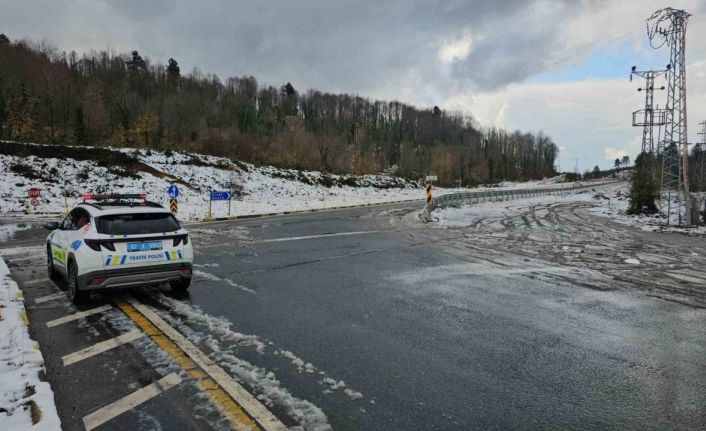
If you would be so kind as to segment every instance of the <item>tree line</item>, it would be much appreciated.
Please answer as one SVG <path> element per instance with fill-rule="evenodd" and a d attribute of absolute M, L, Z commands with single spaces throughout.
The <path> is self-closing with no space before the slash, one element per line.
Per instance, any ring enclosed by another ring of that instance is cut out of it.
<path fill-rule="evenodd" d="M 534 179 L 553 175 L 558 148 L 543 132 L 533 133 L 495 129 L 481 130 L 470 116 L 444 111 L 437 107 L 422 109 L 395 101 L 380 101 L 347 94 L 334 94 L 313 90 L 299 93 L 290 82 L 278 87 L 260 84 L 251 76 L 233 77 L 222 80 L 214 74 L 205 74 L 196 69 L 183 74 L 176 59 L 170 58 L 166 65 L 153 62 L 136 51 L 122 55 L 109 51 L 94 51 L 83 54 L 61 52 L 48 44 L 25 40 L 14 42 L 0 34 L 0 138 L 45 143 L 186 150 L 234 158 L 260 164 L 272 164 L 280 167 L 360 174 L 389 171 L 414 179 L 434 172 L 442 183 L 469 185 L 507 180 Z"/>

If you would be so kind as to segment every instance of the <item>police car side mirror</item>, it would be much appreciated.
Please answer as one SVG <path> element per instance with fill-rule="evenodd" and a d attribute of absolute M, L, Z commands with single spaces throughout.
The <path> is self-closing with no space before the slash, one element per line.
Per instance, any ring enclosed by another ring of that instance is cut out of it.
<path fill-rule="evenodd" d="M 59 228 L 59 223 L 57 222 L 49 222 L 44 225 L 45 229 L 50 230 L 55 230 Z"/>

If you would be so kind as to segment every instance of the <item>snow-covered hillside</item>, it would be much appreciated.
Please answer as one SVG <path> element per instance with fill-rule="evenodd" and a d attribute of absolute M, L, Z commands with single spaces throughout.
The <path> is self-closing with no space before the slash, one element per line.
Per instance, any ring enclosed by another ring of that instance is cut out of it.
<path fill-rule="evenodd" d="M 240 215 L 325 208 L 350 205 L 406 200 L 423 199 L 424 193 L 419 185 L 399 178 L 384 176 L 343 176 L 256 166 L 213 156 L 130 149 L 117 149 L 137 163 L 129 168 L 108 164 L 100 160 L 78 160 L 68 157 L 61 157 L 61 147 L 57 147 L 56 157 L 30 155 L 25 157 L 0 155 L 0 174 L 3 179 L 0 189 L 0 214 L 33 212 L 42 213 L 56 213 L 62 211 L 65 204 L 64 189 L 68 196 L 66 202 L 70 208 L 83 193 L 146 193 L 149 200 L 168 205 L 167 187 L 174 182 L 180 188 L 178 217 L 183 220 L 201 220 L 208 214 L 208 198 L 210 190 L 234 192 L 230 215 Z M 213 217 L 228 216 L 228 202 L 212 202 Z M 28 198 L 28 188 L 35 186 L 41 189 L 40 203 L 35 209 Z"/>
<path fill-rule="evenodd" d="M 254 165 L 219 157 L 187 153 L 124 148 L 118 149 L 83 147 L 50 146 L 0 141 L 4 154 L 0 154 L 0 214 L 55 214 L 62 211 L 67 204 L 70 209 L 86 193 L 147 193 L 148 199 L 168 206 L 167 190 L 170 184 L 176 184 L 180 189 L 178 217 L 185 221 L 203 220 L 208 214 L 210 191 L 233 191 L 230 212 L 227 201 L 212 202 L 212 217 L 234 216 L 327 208 L 408 200 L 423 200 L 426 194 L 420 184 L 396 177 L 383 175 L 343 176 Z M 547 180 L 518 183 L 504 182 L 493 188 L 503 189 L 552 186 L 564 178 L 556 177 Z M 27 194 L 30 186 L 41 189 L 39 206 L 33 207 Z M 434 196 L 465 189 L 434 189 Z"/>

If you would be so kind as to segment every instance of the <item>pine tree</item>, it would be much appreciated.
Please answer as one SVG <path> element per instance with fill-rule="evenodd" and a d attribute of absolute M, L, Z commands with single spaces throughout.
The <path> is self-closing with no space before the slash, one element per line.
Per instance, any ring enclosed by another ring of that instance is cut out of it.
<path fill-rule="evenodd" d="M 83 108 L 79 106 L 75 108 L 75 122 L 74 126 L 73 135 L 74 141 L 76 145 L 87 145 L 87 136 L 86 129 L 84 121 L 84 113 Z"/>
<path fill-rule="evenodd" d="M 4 34 L 0 33 L 0 45 L 5 45 L 10 43 L 10 41 L 8 37 Z"/>
<path fill-rule="evenodd" d="M 4 97 L 4 93 L 2 90 L 2 80 L 0 77 L 0 139 L 4 138 L 4 133 L 6 125 L 7 117 L 7 113 L 6 102 Z"/>
<path fill-rule="evenodd" d="M 141 71 L 146 69 L 146 63 L 143 58 L 139 55 L 138 51 L 132 51 L 131 56 L 132 56 L 131 60 L 127 61 L 126 64 L 129 70 L 136 71 Z"/>
<path fill-rule="evenodd" d="M 297 107 L 297 92 L 289 81 L 281 87 L 281 93 L 283 97 L 282 105 L 282 111 L 285 116 L 290 116 L 297 115 L 298 112 Z"/>
<path fill-rule="evenodd" d="M 627 213 L 632 215 L 639 214 L 653 214 L 658 212 L 655 201 L 659 196 L 658 188 L 653 173 L 654 160 L 652 155 L 648 153 L 642 153 L 635 159 L 635 168 L 631 178 L 631 186 L 629 198 L 629 206 Z"/>
<path fill-rule="evenodd" d="M 173 85 L 179 81 L 180 75 L 180 69 L 176 60 L 171 57 L 168 62 L 168 67 L 167 65 L 166 70 L 169 82 Z"/>

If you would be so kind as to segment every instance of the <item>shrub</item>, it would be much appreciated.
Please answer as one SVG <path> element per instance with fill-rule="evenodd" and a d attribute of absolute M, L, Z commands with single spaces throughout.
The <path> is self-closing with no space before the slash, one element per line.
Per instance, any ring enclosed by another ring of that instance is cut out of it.
<path fill-rule="evenodd" d="M 632 215 L 641 214 L 655 214 L 658 210 L 654 201 L 659 197 L 659 192 L 654 173 L 655 171 L 655 157 L 648 153 L 641 153 L 635 161 L 635 168 L 630 180 L 631 184 L 629 199 L 629 206 L 627 213 Z"/>

